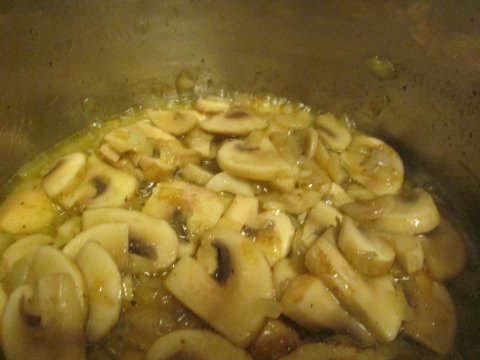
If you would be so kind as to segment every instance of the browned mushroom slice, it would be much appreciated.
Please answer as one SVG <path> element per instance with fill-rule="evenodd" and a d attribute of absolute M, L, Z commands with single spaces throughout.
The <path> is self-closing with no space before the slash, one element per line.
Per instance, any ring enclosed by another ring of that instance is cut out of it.
<path fill-rule="evenodd" d="M 236 232 L 225 230 L 218 231 L 212 243 L 204 246 L 212 246 L 217 250 L 218 262 L 217 270 L 212 277 L 199 262 L 188 256 L 180 260 L 165 281 L 166 287 L 175 297 L 219 332 L 235 344 L 242 347 L 247 346 L 260 332 L 268 315 L 272 316 L 271 309 L 267 304 L 273 305 L 273 291 L 271 270 L 265 258 L 250 240 L 244 238 Z"/>
<path fill-rule="evenodd" d="M 2 339 L 2 348 L 7 360 L 28 359 L 34 358 L 41 360 L 57 359 L 62 360 L 86 360 L 84 334 L 84 320 L 75 288 L 75 284 L 71 277 L 66 274 L 59 273 L 43 276 L 33 286 L 25 285 L 18 288 L 11 294 L 6 305 L 2 323 L 3 334 Z"/>

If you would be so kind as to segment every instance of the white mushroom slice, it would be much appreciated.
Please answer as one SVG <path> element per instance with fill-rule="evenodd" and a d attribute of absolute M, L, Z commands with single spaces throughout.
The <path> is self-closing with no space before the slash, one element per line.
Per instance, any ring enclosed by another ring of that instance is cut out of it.
<path fill-rule="evenodd" d="M 76 215 L 71 217 L 57 227 L 57 231 L 55 239 L 55 246 L 62 247 L 69 241 L 81 232 L 81 216 Z"/>
<path fill-rule="evenodd" d="M 258 198 L 250 196 L 237 195 L 234 199 L 217 224 L 217 227 L 227 227 L 233 230 L 240 232 L 242 228 L 247 222 L 250 219 L 252 219 L 258 215 L 258 211 L 259 203 Z"/>
<path fill-rule="evenodd" d="M 293 242 L 293 252 L 298 255 L 302 255 L 306 253 L 311 244 L 330 227 L 336 227 L 338 223 L 342 221 L 343 215 L 338 210 L 320 200 L 310 211 L 302 227 L 297 231 L 297 235 Z"/>
<path fill-rule="evenodd" d="M 12 192 L 0 206 L 0 229 L 6 232 L 17 234 L 30 234 L 47 230 L 51 224 L 59 214 L 59 209 L 52 201 L 42 187 L 40 181 L 33 181 L 18 187 Z"/>
<path fill-rule="evenodd" d="M 193 111 L 188 111 L 156 110 L 148 109 L 146 112 L 147 115 L 154 124 L 160 129 L 176 136 L 184 134 L 191 130 L 198 122 L 201 114 L 198 114 L 197 117 Z"/>
<path fill-rule="evenodd" d="M 19 239 L 6 249 L 1 259 L 0 268 L 0 278 L 3 278 L 12 268 L 15 263 L 23 258 L 28 257 L 33 257 L 40 249 L 44 245 L 52 244 L 53 240 L 50 236 L 42 234 L 33 234 Z"/>
<path fill-rule="evenodd" d="M 245 347 L 256 337 L 263 327 L 267 316 L 271 316 L 271 312 L 266 303 L 273 304 L 273 288 L 270 267 L 262 254 L 251 241 L 232 231 L 223 230 L 217 232 L 215 238 L 209 246 L 216 247 L 218 254 L 218 268 L 214 277 L 210 276 L 200 263 L 190 257 L 184 257 L 179 261 L 165 281 L 166 288 L 182 303 L 228 339 L 238 346 Z M 248 314 L 248 316 L 239 316 L 239 314 Z"/>
<path fill-rule="evenodd" d="M 238 136 L 246 135 L 255 130 L 263 129 L 268 126 L 267 121 L 255 115 L 243 110 L 235 109 L 214 116 L 206 119 L 200 123 L 200 127 L 206 131 L 215 134 Z"/>
<path fill-rule="evenodd" d="M 132 272 L 136 274 L 144 272 L 157 272 L 167 268 L 176 260 L 178 249 L 178 240 L 177 235 L 170 225 L 163 220 L 155 218 L 143 213 L 136 211 L 117 208 L 102 208 L 84 211 L 82 219 L 84 229 L 88 229 L 100 224 L 109 223 L 127 223 L 129 231 L 129 244 L 130 264 Z"/>
<path fill-rule="evenodd" d="M 455 337 L 457 321 L 455 307 L 447 289 L 441 284 L 432 280 L 425 272 L 418 272 L 408 280 L 403 282 L 405 290 L 413 310 L 413 315 L 411 319 L 404 324 L 404 332 L 411 338 L 439 353 L 445 355 L 449 354 L 453 347 Z"/>
<path fill-rule="evenodd" d="M 394 248 L 396 255 L 396 259 L 398 262 L 407 273 L 412 274 L 422 269 L 424 265 L 424 250 L 422 246 L 422 239 L 420 236 L 383 233 L 379 233 L 380 236 L 390 243 L 390 245 Z"/>
<path fill-rule="evenodd" d="M 109 163 L 113 164 L 117 163 L 120 159 L 122 155 L 122 154 L 115 150 L 113 146 L 106 142 L 100 146 L 99 151 L 99 152 L 102 156 L 102 158 L 106 159 Z"/>
<path fill-rule="evenodd" d="M 288 164 L 279 156 L 275 148 L 267 138 L 263 138 L 259 144 L 254 145 L 250 144 L 244 140 L 234 140 L 225 142 L 220 148 L 217 155 L 217 160 L 220 167 L 229 174 L 238 177 L 253 180 L 261 180 L 270 181 L 275 179 L 283 174 L 291 174 L 292 170 Z"/>
<path fill-rule="evenodd" d="M 129 151 L 132 151 L 136 153 L 150 154 L 153 148 L 154 140 L 161 140 L 166 141 L 175 140 L 175 137 L 153 125 L 149 120 L 143 120 L 145 121 L 140 121 L 131 125 L 117 128 L 113 130 L 104 137 L 104 140 L 111 145 L 114 150 L 122 154 Z"/>
<path fill-rule="evenodd" d="M 122 206 L 134 195 L 137 185 L 137 180 L 132 176 L 124 172 L 114 168 L 99 160 L 96 156 L 93 155 L 88 158 L 87 165 L 87 172 L 81 184 L 71 193 L 63 197 L 60 202 L 64 207 L 69 208 L 75 206 L 85 206 L 88 208 L 111 207 Z"/>
<path fill-rule="evenodd" d="M 281 303 L 283 307 L 283 313 L 288 317 L 309 331 L 330 330 L 347 335 L 355 342 L 364 346 L 369 345 L 373 345 L 375 341 L 365 327 L 349 314 L 338 302 L 338 301 L 319 278 L 311 275 L 305 274 L 292 279 L 281 297 Z"/>
<path fill-rule="evenodd" d="M 344 214 L 349 216 L 353 218 L 358 221 L 367 221 L 376 219 L 386 215 L 392 210 L 395 204 L 394 196 L 390 195 L 383 195 L 372 199 L 364 200 L 357 200 L 354 202 L 350 202 L 341 206 L 341 210 Z"/>
<path fill-rule="evenodd" d="M 341 159 L 346 170 L 353 179 L 377 195 L 394 194 L 400 190 L 403 184 L 404 172 L 403 164 L 401 159 L 394 149 L 382 141 L 376 138 L 360 135 L 354 137 L 350 144 L 341 155 Z"/>
<path fill-rule="evenodd" d="M 182 358 L 186 359 L 207 360 L 251 360 L 252 358 L 242 349 L 235 346 L 221 336 L 212 332 L 205 330 L 188 329 L 184 330 L 178 330 L 162 336 L 155 341 L 148 351 L 145 360 L 151 360 L 178 359 Z"/>
<path fill-rule="evenodd" d="M 403 309 L 399 305 L 401 294 L 393 287 L 392 280 L 387 277 L 376 278 L 374 282 L 367 283 L 351 266 L 345 259 L 335 245 L 325 239 L 325 235 L 334 231 L 329 229 L 325 234 L 316 241 L 308 251 L 305 257 L 305 263 L 310 272 L 319 277 L 339 300 L 342 306 L 364 325 L 377 341 L 384 342 L 392 341 L 398 334 L 403 318 Z"/>
<path fill-rule="evenodd" d="M 465 243 L 461 235 L 448 220 L 441 219 L 440 224 L 431 232 L 422 237 L 421 240 L 425 255 L 425 259 L 429 269 L 434 278 L 440 281 L 451 279 L 459 275 L 466 265 L 467 257 Z"/>
<path fill-rule="evenodd" d="M 288 257 L 280 260 L 273 266 L 272 271 L 272 275 L 275 293 L 275 298 L 280 299 L 283 293 L 288 286 L 291 280 L 299 276 L 299 275 L 307 273 L 307 270 L 304 264 L 303 258 L 299 257 Z"/>
<path fill-rule="evenodd" d="M 83 274 L 88 292 L 88 315 L 86 327 L 86 337 L 88 341 L 93 342 L 98 341 L 108 334 L 115 325 L 120 317 L 122 292 L 121 285 L 121 278 L 119 270 L 111 255 L 102 246 L 95 242 L 89 241 L 83 247 L 79 253 L 74 259 Z"/>
<path fill-rule="evenodd" d="M 244 180 L 236 178 L 224 172 L 222 172 L 215 175 L 209 180 L 205 186 L 209 190 L 220 193 L 221 192 L 227 192 L 239 195 L 249 196 L 253 196 L 254 192 L 250 183 Z"/>
<path fill-rule="evenodd" d="M 197 110 L 207 113 L 216 113 L 223 112 L 229 110 L 231 103 L 229 99 L 217 96 L 209 95 L 207 96 L 198 98 L 194 105 Z"/>
<path fill-rule="evenodd" d="M 62 251 L 71 258 L 75 258 L 86 244 L 88 242 L 93 241 L 101 245 L 112 257 L 121 272 L 126 272 L 128 269 L 129 230 L 127 223 L 106 223 L 104 224 L 96 225 L 82 232 L 69 241 L 64 247 Z"/>
<path fill-rule="evenodd" d="M 314 206 L 320 202 L 322 198 L 322 194 L 316 191 L 304 190 L 296 189 L 288 193 L 280 195 L 280 202 L 284 205 L 285 211 L 291 214 L 298 215 L 307 211 L 314 207 Z"/>
<path fill-rule="evenodd" d="M 299 130 L 306 129 L 311 126 L 313 120 L 313 116 L 307 111 L 299 111 L 289 114 L 282 113 L 274 116 L 274 121 L 280 126 L 287 129 L 292 130 Z"/>
<path fill-rule="evenodd" d="M 191 149 L 195 151 L 205 158 L 211 158 L 215 157 L 214 145 L 213 144 L 214 136 L 200 129 L 196 128 L 186 134 L 184 141 L 187 146 Z"/>
<path fill-rule="evenodd" d="M 52 359 L 61 360 L 85 360 L 84 320 L 79 301 L 76 294 L 75 283 L 69 275 L 60 273 L 48 275 L 41 278 L 35 286 L 25 285 L 18 288 L 9 297 L 6 305 L 2 323 L 3 334 L 2 339 L 2 347 L 7 360 L 30 359 L 48 360 Z"/>
<path fill-rule="evenodd" d="M 334 151 L 341 152 L 345 150 L 350 143 L 352 139 L 350 132 L 344 127 L 340 123 L 333 114 L 329 113 L 325 113 L 318 116 L 316 120 L 314 125 L 317 130 L 319 136 L 322 140 L 330 149 Z"/>
<path fill-rule="evenodd" d="M 186 163 L 179 171 L 179 175 L 185 180 L 198 185 L 205 185 L 214 175 L 214 174 L 198 165 L 190 163 Z"/>
<path fill-rule="evenodd" d="M 325 202 L 328 204 L 333 206 L 337 208 L 354 201 L 354 198 L 349 195 L 340 185 L 334 182 L 332 182 L 330 189 L 326 195 L 324 197 Z"/>
<path fill-rule="evenodd" d="M 43 187 L 47 194 L 52 198 L 57 198 L 57 197 L 70 192 L 81 182 L 85 174 L 87 158 L 82 152 L 76 152 L 63 157 L 57 160 L 51 167 L 43 177 L 42 182 Z"/>
<path fill-rule="evenodd" d="M 80 310 L 83 316 L 83 319 L 86 319 L 88 310 L 86 286 L 81 272 L 76 264 L 60 250 L 48 245 L 42 246 L 33 259 L 28 276 L 29 283 L 33 284 L 38 281 L 43 277 L 54 274 L 68 274 L 74 282 L 76 292 L 79 302 Z"/>
<path fill-rule="evenodd" d="M 360 273 L 370 276 L 379 276 L 388 273 L 392 266 L 395 259 L 395 252 L 387 242 L 373 233 L 366 234 L 358 228 L 351 218 L 344 216 L 342 222 L 338 236 L 338 243 L 339 247 L 346 258 Z"/>
<path fill-rule="evenodd" d="M 300 131 L 298 135 L 300 139 L 300 142 L 303 148 L 303 152 L 307 158 L 313 158 L 316 152 L 316 149 L 318 145 L 318 135 L 316 131 L 312 128 L 308 128 Z"/>
<path fill-rule="evenodd" d="M 176 231 L 179 237 L 179 256 L 189 255 L 193 253 L 197 247 L 198 242 L 203 233 L 213 227 L 217 223 L 224 211 L 224 205 L 219 195 L 207 189 L 188 183 L 177 181 L 170 183 L 160 183 L 155 189 L 152 194 L 143 207 L 143 212 L 157 218 L 168 221 Z"/>
<path fill-rule="evenodd" d="M 286 256 L 290 252 L 293 236 L 295 232 L 292 222 L 286 214 L 280 211 L 271 210 L 263 212 L 253 219 L 246 223 L 242 230 L 243 234 L 250 237 L 255 244 L 265 256 L 271 266 Z"/>
<path fill-rule="evenodd" d="M 425 233 L 434 229 L 440 223 L 440 215 L 431 194 L 420 188 L 409 189 L 394 197 L 394 206 L 392 210 L 381 217 L 372 221 L 371 224 L 377 229 L 393 233 L 402 234 L 418 234 Z"/>

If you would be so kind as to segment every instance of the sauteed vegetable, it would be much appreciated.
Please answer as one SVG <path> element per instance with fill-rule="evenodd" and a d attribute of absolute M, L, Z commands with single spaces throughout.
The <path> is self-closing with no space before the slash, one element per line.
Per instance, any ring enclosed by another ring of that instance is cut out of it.
<path fill-rule="evenodd" d="M 167 97 L 150 108 L 142 108 L 110 119 L 64 142 L 21 169 L 9 187 L 0 209 L 0 300 L 2 352 L 6 360 L 25 359 L 266 359 L 390 359 L 415 356 L 448 357 L 455 347 L 456 310 L 444 282 L 460 274 L 466 262 L 465 244 L 457 229 L 440 213 L 433 194 L 405 180 L 404 166 L 397 152 L 383 141 L 360 132 L 347 117 L 312 110 L 305 105 L 270 96 L 236 94 L 190 98 Z"/>

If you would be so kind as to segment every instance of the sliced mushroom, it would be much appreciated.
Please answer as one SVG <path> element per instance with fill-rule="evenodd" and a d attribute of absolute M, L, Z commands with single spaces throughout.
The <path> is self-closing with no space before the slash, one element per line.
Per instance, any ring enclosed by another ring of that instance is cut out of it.
<path fill-rule="evenodd" d="M 195 151 L 205 158 L 212 158 L 216 156 L 215 149 L 215 145 L 213 144 L 214 136 L 200 129 L 196 128 L 186 134 L 184 141 L 187 146 L 191 149 Z"/>
<path fill-rule="evenodd" d="M 0 272 L 0 277 L 2 278 L 11 270 L 15 263 L 23 258 L 28 257 L 33 257 L 40 249 L 44 245 L 52 244 L 53 240 L 50 236 L 43 234 L 34 234 L 22 238 L 16 241 L 10 246 L 6 249 L 1 259 Z"/>
<path fill-rule="evenodd" d="M 101 161 L 94 154 L 87 159 L 87 172 L 81 184 L 72 192 L 62 197 L 59 201 L 62 206 L 69 208 L 76 206 L 92 208 L 123 206 L 135 193 L 137 185 L 137 180 L 132 176 L 124 172 L 114 168 Z"/>
<path fill-rule="evenodd" d="M 235 136 L 239 136 L 246 135 L 255 130 L 263 129 L 268 126 L 268 122 L 261 118 L 253 114 L 243 110 L 233 109 L 206 119 L 200 123 L 200 127 L 206 131 L 215 134 Z"/>
<path fill-rule="evenodd" d="M 292 170 L 288 164 L 279 156 L 275 148 L 267 138 L 263 138 L 258 144 L 252 145 L 244 140 L 234 140 L 225 142 L 220 148 L 217 155 L 217 160 L 220 167 L 229 174 L 238 177 L 253 180 L 261 180 L 270 181 L 275 179 L 283 174 L 291 174 Z"/>
<path fill-rule="evenodd" d="M 425 259 L 429 269 L 435 279 L 441 281 L 451 279 L 459 275 L 466 265 L 467 257 L 467 252 L 465 244 L 460 232 L 456 230 L 448 220 L 442 218 L 439 225 L 431 232 L 422 237 L 421 241 L 425 255 Z"/>
<path fill-rule="evenodd" d="M 293 252 L 298 255 L 302 255 L 306 253 L 311 244 L 330 227 L 335 227 L 338 223 L 342 221 L 343 215 L 338 210 L 320 200 L 310 211 L 302 227 L 297 231 L 297 235 L 293 242 Z"/>
<path fill-rule="evenodd" d="M 388 232 L 400 234 L 419 234 L 428 232 L 437 227 L 440 221 L 440 214 L 431 195 L 421 188 L 415 188 L 403 191 L 402 193 L 394 197 L 394 205 L 392 210 L 381 217 L 370 222 L 376 229 Z"/>
<path fill-rule="evenodd" d="M 250 196 L 237 195 L 234 199 L 217 224 L 217 227 L 227 227 L 233 230 L 240 232 L 248 220 L 255 218 L 258 214 L 258 210 L 259 204 L 258 198 Z"/>
<path fill-rule="evenodd" d="M 347 203 L 341 206 L 341 209 L 343 213 L 358 221 L 365 221 L 374 220 L 381 217 L 386 215 L 394 208 L 395 202 L 393 195 L 383 195 L 372 199 L 364 200 L 356 200 L 356 201 Z"/>
<path fill-rule="evenodd" d="M 32 181 L 17 187 L 6 199 L 0 206 L 0 229 L 7 232 L 15 234 L 30 234 L 38 232 L 46 231 L 59 214 L 59 209 L 50 199 L 39 181 Z"/>
<path fill-rule="evenodd" d="M 205 185 L 214 175 L 214 174 L 198 165 L 189 163 L 181 167 L 179 171 L 179 175 L 185 180 L 198 185 Z"/>
<path fill-rule="evenodd" d="M 313 158 L 316 152 L 316 149 L 318 145 L 318 133 L 312 128 L 307 128 L 307 129 L 299 131 L 298 135 L 303 149 L 302 148 L 304 155 L 308 158 Z"/>
<path fill-rule="evenodd" d="M 82 180 L 85 174 L 86 169 L 87 157 L 82 152 L 75 152 L 59 159 L 53 164 L 43 177 L 42 182 L 43 188 L 50 197 L 54 199 L 72 191 Z"/>
<path fill-rule="evenodd" d="M 55 238 L 55 243 L 54 241 L 55 246 L 61 248 L 69 241 L 77 235 L 82 231 L 81 226 L 81 216 L 76 215 L 69 218 L 64 222 L 60 224 L 57 228 L 57 232 Z"/>
<path fill-rule="evenodd" d="M 239 195 L 252 196 L 255 194 L 250 183 L 244 180 L 236 178 L 232 176 L 225 172 L 222 172 L 215 175 L 209 180 L 205 186 L 209 190 L 220 193 L 223 192 L 227 192 Z"/>
<path fill-rule="evenodd" d="M 407 273 L 412 274 L 422 269 L 424 265 L 424 251 L 422 245 L 422 239 L 420 236 L 383 233 L 379 233 L 378 236 L 380 236 L 390 243 L 390 245 L 394 248 L 396 255 L 396 259 L 398 262 Z"/>
<path fill-rule="evenodd" d="M 319 136 L 322 140 L 330 149 L 334 151 L 341 152 L 345 150 L 350 143 L 352 139 L 349 131 L 343 126 L 340 123 L 334 115 L 330 113 L 326 113 L 318 116 L 315 121 L 314 125 L 317 130 Z"/>
<path fill-rule="evenodd" d="M 127 223 L 106 223 L 104 224 L 96 225 L 82 232 L 68 242 L 62 250 L 68 256 L 73 259 L 78 255 L 87 242 L 93 241 L 101 245 L 112 257 L 121 272 L 127 272 L 128 270 L 129 229 Z"/>
<path fill-rule="evenodd" d="M 283 313 L 288 317 L 306 329 L 316 332 L 323 330 L 330 330 L 347 335 L 355 342 L 363 346 L 373 345 L 375 341 L 365 327 L 349 314 L 338 302 L 338 301 L 319 278 L 308 274 L 297 276 L 290 281 L 281 298 L 281 303 L 283 307 Z"/>
<path fill-rule="evenodd" d="M 405 333 L 411 338 L 441 354 L 446 355 L 452 351 L 455 338 L 457 320 L 456 319 L 456 313 L 454 304 L 445 286 L 433 280 L 424 272 L 419 272 L 402 283 L 413 310 L 413 315 L 411 319 L 405 323 L 403 328 Z"/>
<path fill-rule="evenodd" d="M 395 259 L 395 252 L 391 246 L 384 240 L 372 232 L 368 234 L 365 233 L 358 228 L 351 218 L 344 215 L 338 236 L 338 243 L 339 247 L 346 258 L 360 273 L 369 276 L 379 276 L 388 273 L 392 266 Z"/>
<path fill-rule="evenodd" d="M 221 336 L 212 332 L 207 330 L 186 329 L 184 330 L 177 330 L 158 338 L 148 351 L 145 360 L 181 359 L 214 360 L 251 360 L 252 358 L 242 349 L 235 346 Z"/>
<path fill-rule="evenodd" d="M 322 237 L 318 238 L 305 255 L 305 263 L 310 272 L 319 277 L 339 300 L 341 305 L 363 324 L 376 340 L 382 342 L 392 341 L 398 334 L 404 315 L 404 308 L 400 305 L 404 295 L 394 288 L 392 281 L 389 277 L 376 278 L 369 283 L 359 275 L 345 259 L 335 245 L 324 239 L 334 230 L 328 230 Z"/>
<path fill-rule="evenodd" d="M 84 279 L 80 270 L 76 264 L 60 250 L 49 245 L 43 245 L 34 257 L 29 270 L 28 277 L 29 283 L 32 284 L 39 281 L 43 277 L 54 274 L 68 274 L 73 281 L 79 304 L 81 313 L 84 319 L 86 319 L 88 311 L 87 296 L 87 291 Z"/>
<path fill-rule="evenodd" d="M 293 237 L 295 230 L 289 217 L 282 211 L 271 210 L 260 213 L 259 215 L 247 222 L 243 228 L 243 234 L 251 238 L 254 243 L 264 255 L 271 266 L 288 255 L 290 251 Z"/>
<path fill-rule="evenodd" d="M 182 303 L 228 339 L 238 346 L 245 347 L 258 335 L 271 311 L 266 307 L 266 303 L 273 303 L 273 288 L 270 268 L 262 253 L 258 250 L 252 242 L 235 232 L 223 229 L 217 232 L 215 238 L 212 243 L 204 246 L 214 246 L 218 253 L 218 268 L 213 278 L 199 262 L 190 257 L 185 257 L 180 260 L 165 281 L 166 288 Z M 248 316 L 239 316 L 239 314 L 248 314 Z"/>
<path fill-rule="evenodd" d="M 35 358 L 41 360 L 82 360 L 86 359 L 84 334 L 84 318 L 76 292 L 75 284 L 70 275 L 58 273 L 42 276 L 34 286 L 26 285 L 17 288 L 9 297 L 6 305 L 2 323 L 2 347 L 6 359 L 11 360 Z"/>
<path fill-rule="evenodd" d="M 350 144 L 341 155 L 342 162 L 349 175 L 356 181 L 377 195 L 394 194 L 400 190 L 403 184 L 404 170 L 403 164 L 401 159 L 395 150 L 382 141 L 375 138 L 361 135 L 357 135 L 353 139 Z"/>
<path fill-rule="evenodd" d="M 280 300 L 285 290 L 293 279 L 308 272 L 304 264 L 303 258 L 299 257 L 288 257 L 278 261 L 272 268 L 272 276 L 276 298 Z"/>
<path fill-rule="evenodd" d="M 86 339 L 91 342 L 98 341 L 108 334 L 115 325 L 120 317 L 122 292 L 121 286 L 122 284 L 119 270 L 111 255 L 99 243 L 92 241 L 88 241 L 75 258 L 75 261 L 79 267 L 84 277 L 88 294 L 88 316 L 86 326 Z"/>
<path fill-rule="evenodd" d="M 88 229 L 100 224 L 109 223 L 124 223 L 128 225 L 129 235 L 129 262 L 132 272 L 135 274 L 146 272 L 158 272 L 167 268 L 176 260 L 178 251 L 178 240 L 177 235 L 170 225 L 163 220 L 155 218 L 143 213 L 136 211 L 117 208 L 103 208 L 99 209 L 86 210 L 82 217 L 84 229 Z"/>
<path fill-rule="evenodd" d="M 280 126 L 287 129 L 292 130 L 300 130 L 308 128 L 312 124 L 313 120 L 313 116 L 310 112 L 301 110 L 293 113 L 282 113 L 274 116 L 273 120 Z"/>
<path fill-rule="evenodd" d="M 206 96 L 198 98 L 194 105 L 197 110 L 207 113 L 216 113 L 223 112 L 229 110 L 231 104 L 229 99 L 217 96 L 211 95 Z"/>
<path fill-rule="evenodd" d="M 199 120 L 202 116 L 194 111 L 184 111 L 162 110 L 155 110 L 149 109 L 145 112 L 150 119 L 158 128 L 171 134 L 176 136 L 184 134 L 190 131 L 197 124 Z"/>
<path fill-rule="evenodd" d="M 332 182 L 330 189 L 324 197 L 325 202 L 328 204 L 338 208 L 343 206 L 344 205 L 354 201 L 354 198 L 347 193 L 343 187 L 338 184 L 334 182 Z"/>
<path fill-rule="evenodd" d="M 154 217 L 168 221 L 174 227 L 179 237 L 179 256 L 189 255 L 193 253 L 197 247 L 199 240 L 203 233 L 211 228 L 217 223 L 224 211 L 224 205 L 219 195 L 207 189 L 191 184 L 178 181 L 170 183 L 160 183 L 155 189 L 152 194 L 143 207 L 143 212 Z"/>

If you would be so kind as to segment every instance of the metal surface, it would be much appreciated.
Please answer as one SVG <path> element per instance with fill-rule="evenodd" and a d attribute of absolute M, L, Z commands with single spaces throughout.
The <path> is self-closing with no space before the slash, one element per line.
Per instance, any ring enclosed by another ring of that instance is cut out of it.
<path fill-rule="evenodd" d="M 180 70 L 187 68 L 195 72 L 206 87 L 270 92 L 301 101 L 316 108 L 346 112 L 362 127 L 383 137 L 397 148 L 403 157 L 427 178 L 437 184 L 453 208 L 467 219 L 467 226 L 474 238 L 480 233 L 480 94 L 480 3 L 476 1 L 316 1 L 180 1 L 127 0 L 123 1 L 0 1 L 0 182 L 4 182 L 20 164 L 52 145 L 66 135 L 87 125 L 97 118 L 126 109 L 161 82 L 171 83 Z M 363 62 L 374 54 L 392 59 L 398 70 L 398 78 L 382 81 L 373 76 Z M 378 110 L 379 99 L 385 104 Z"/>

